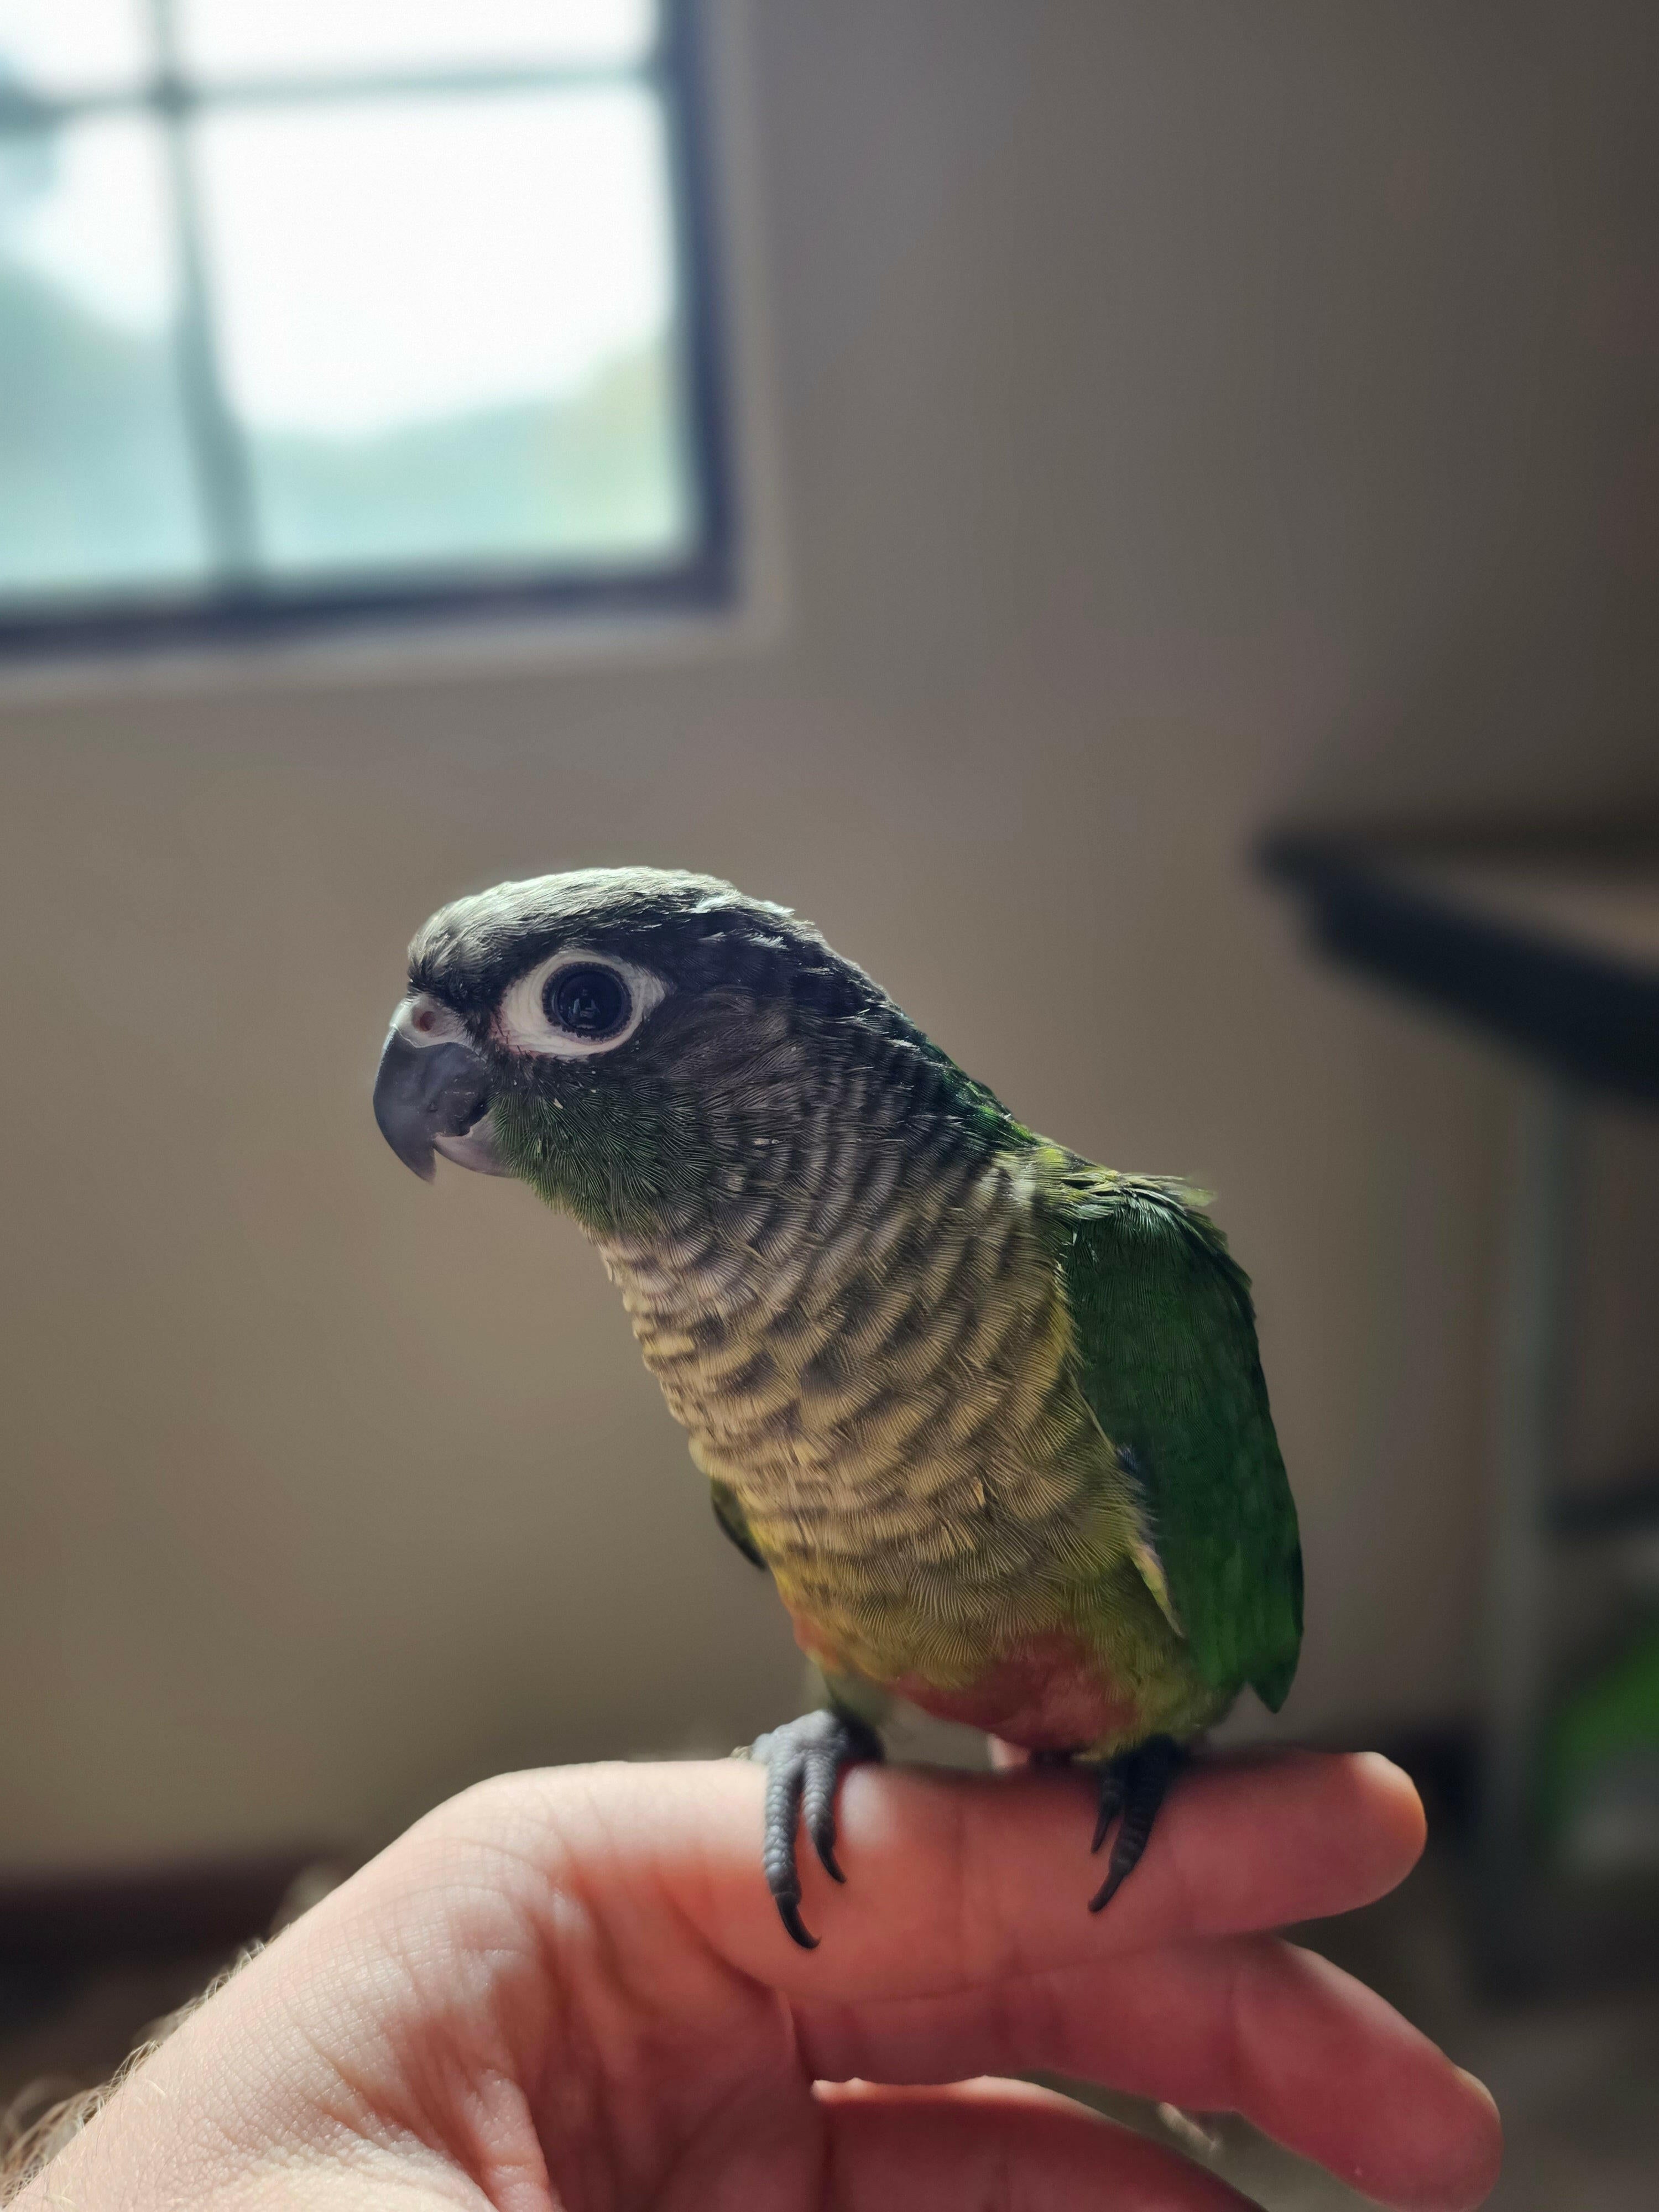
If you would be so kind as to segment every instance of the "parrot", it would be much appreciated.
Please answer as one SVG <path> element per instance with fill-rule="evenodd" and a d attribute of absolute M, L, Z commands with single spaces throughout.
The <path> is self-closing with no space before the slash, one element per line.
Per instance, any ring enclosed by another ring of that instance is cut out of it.
<path fill-rule="evenodd" d="M 1091 1911 L 1102 1911 L 1139 1863 L 1184 1750 L 1250 1686 L 1276 1712 L 1291 1686 L 1301 1644 L 1304 1589 L 1297 1516 L 1268 1405 L 1249 1282 L 1196 1192 L 1177 1179 L 1109 1170 L 1033 1132 L 933 1042 L 872 978 L 788 908 L 698 873 L 635 866 L 582 868 L 507 884 L 444 906 L 417 933 L 374 1085 L 374 1117 L 396 1157 L 428 1180 L 436 1160 L 519 1181 L 576 1221 L 598 1251 L 732 1544 L 773 1581 L 828 1702 L 759 1738 L 750 1753 L 766 1767 L 761 1868 L 785 1929 L 805 1949 L 798 1838 L 838 1882 L 836 1792 L 848 1768 L 883 1756 L 880 1727 L 898 1701 L 977 1729 L 1044 1764 L 1086 1763 L 1097 1771 L 1093 1852 L 1116 1830 Z"/>

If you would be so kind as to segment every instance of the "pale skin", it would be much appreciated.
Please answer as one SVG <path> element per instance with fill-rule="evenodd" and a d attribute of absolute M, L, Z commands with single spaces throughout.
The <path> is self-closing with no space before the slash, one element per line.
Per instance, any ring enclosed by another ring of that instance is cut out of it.
<path fill-rule="evenodd" d="M 1422 1848 L 1422 1810 L 1407 1778 L 1380 1759 L 1293 1753 L 1196 1765 L 1174 1786 L 1155 1849 L 1104 1915 L 1090 1917 L 1077 1839 L 1090 1784 L 1062 1772 L 970 1778 L 868 1767 L 842 1788 L 842 1890 L 807 1864 L 805 1906 L 823 1944 L 809 1955 L 788 1942 L 754 1866 L 764 1774 L 744 1762 L 560 1770 L 492 1781 L 441 1807 L 293 1927 L 188 2020 L 17 2202 L 29 2212 L 1222 2212 L 1245 2201 L 1200 2168 L 1060 2099 L 997 2076 L 1047 2069 L 1198 2110 L 1234 2109 L 1387 2205 L 1449 2212 L 1479 2204 L 1496 2179 L 1500 2133 L 1490 2098 L 1370 1992 L 1271 1930 L 1363 1905 L 1400 1882 Z"/>

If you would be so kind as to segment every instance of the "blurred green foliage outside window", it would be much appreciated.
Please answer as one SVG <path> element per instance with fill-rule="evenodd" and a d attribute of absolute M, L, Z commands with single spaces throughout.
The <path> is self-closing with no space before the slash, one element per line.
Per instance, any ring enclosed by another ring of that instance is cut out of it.
<path fill-rule="evenodd" d="M 684 81 L 672 47 L 680 11 L 656 0 L 0 0 L 0 628 L 260 607 L 540 582 L 634 588 L 708 573 L 717 502 L 697 383 L 698 267 L 685 200 Z"/>

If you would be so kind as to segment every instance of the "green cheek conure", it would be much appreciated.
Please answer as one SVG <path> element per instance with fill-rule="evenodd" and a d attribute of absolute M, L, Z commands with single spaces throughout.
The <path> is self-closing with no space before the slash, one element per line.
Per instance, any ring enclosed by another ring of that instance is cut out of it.
<path fill-rule="evenodd" d="M 429 1177 L 434 1156 L 521 1180 L 575 1217 L 596 1245 L 732 1542 L 771 1576 L 832 1702 L 756 1746 L 769 1771 L 763 1868 L 786 1927 L 805 1946 L 795 1841 L 799 1821 L 836 1879 L 834 1798 L 842 1770 L 881 1752 L 872 1723 L 893 1696 L 1046 1757 L 1102 1762 L 1096 1850 L 1118 1822 L 1097 1911 L 1139 1859 L 1180 1744 L 1221 1717 L 1247 1683 L 1275 1711 L 1291 1686 L 1301 1641 L 1302 1581 L 1296 1516 L 1270 1416 L 1247 1280 L 1194 1196 L 1176 1182 L 1104 1170 L 1029 1130 L 929 1041 L 875 983 L 789 912 L 708 878 L 646 869 L 592 869 L 505 885 L 445 908 L 418 934 L 374 1089 L 377 1121 L 400 1159 Z"/>

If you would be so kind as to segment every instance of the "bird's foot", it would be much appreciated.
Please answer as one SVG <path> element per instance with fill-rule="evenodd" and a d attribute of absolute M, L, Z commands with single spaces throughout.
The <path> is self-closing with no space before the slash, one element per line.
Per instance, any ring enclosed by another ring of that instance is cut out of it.
<path fill-rule="evenodd" d="M 1089 1905 L 1091 1912 L 1102 1911 L 1142 1857 L 1170 1779 L 1182 1758 L 1181 1747 L 1170 1738 L 1159 1735 L 1109 1761 L 1100 1770 L 1097 1818 L 1091 1850 L 1098 1853 L 1115 1820 L 1120 1823 L 1109 1859 L 1106 1878 Z"/>
<path fill-rule="evenodd" d="M 797 1827 L 803 1822 L 821 1864 L 837 1884 L 846 1880 L 836 1857 L 836 1795 L 842 1774 L 850 1765 L 882 1759 L 884 1748 L 875 1730 L 858 1717 L 830 1708 L 805 1715 L 756 1740 L 749 1755 L 768 1767 L 764 1817 L 763 1868 L 769 1889 L 788 1934 L 801 1948 L 816 1948 L 818 1940 L 805 1928 L 799 1913 L 801 1890 L 797 1859 Z"/>

